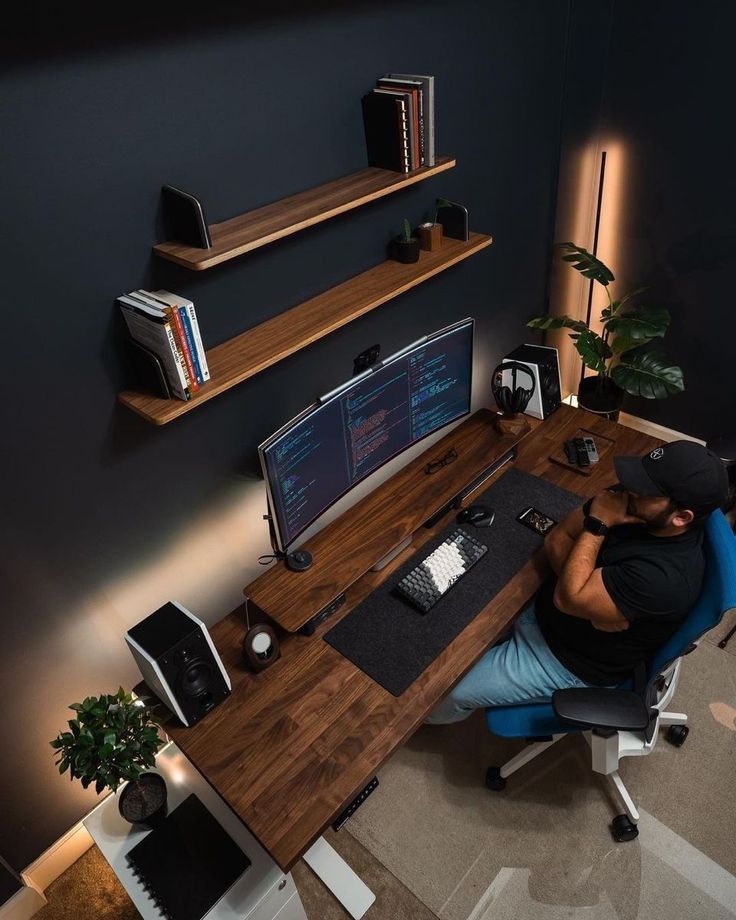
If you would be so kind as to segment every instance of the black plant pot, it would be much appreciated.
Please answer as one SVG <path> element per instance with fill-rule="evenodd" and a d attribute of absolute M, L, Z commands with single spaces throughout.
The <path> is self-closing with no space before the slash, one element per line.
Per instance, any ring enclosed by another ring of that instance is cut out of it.
<path fill-rule="evenodd" d="M 588 411 L 612 421 L 618 421 L 624 395 L 624 391 L 608 377 L 593 376 L 584 378 L 579 385 L 578 394 L 578 405 Z"/>
<path fill-rule="evenodd" d="M 400 237 L 396 237 L 389 243 L 389 255 L 391 259 L 407 264 L 418 262 L 420 253 L 420 239 L 413 237 L 408 241 Z"/>
<path fill-rule="evenodd" d="M 149 828 L 153 828 L 163 821 L 167 813 L 167 789 L 164 779 L 158 773 L 146 772 L 141 774 L 138 780 L 129 782 L 120 794 L 118 805 L 121 816 L 131 823 Z"/>

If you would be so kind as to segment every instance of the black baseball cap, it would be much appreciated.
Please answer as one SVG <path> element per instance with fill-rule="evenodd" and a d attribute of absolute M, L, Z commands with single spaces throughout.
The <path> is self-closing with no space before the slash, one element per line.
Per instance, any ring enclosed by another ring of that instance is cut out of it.
<path fill-rule="evenodd" d="M 713 451 L 698 443 L 686 440 L 679 440 L 664 445 L 643 456 L 614 458 L 614 466 L 620 482 L 626 490 L 638 495 L 668 497 L 682 506 L 695 511 L 710 511 L 722 505 L 727 498 L 729 485 L 727 471 L 722 461 Z"/>

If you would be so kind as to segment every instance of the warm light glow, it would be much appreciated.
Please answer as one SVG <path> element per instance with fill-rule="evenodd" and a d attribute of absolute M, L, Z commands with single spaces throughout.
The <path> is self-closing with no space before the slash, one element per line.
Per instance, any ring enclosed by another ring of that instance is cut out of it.
<path fill-rule="evenodd" d="M 626 171 L 625 146 L 619 139 L 602 138 L 568 155 L 560 183 L 556 242 L 572 241 L 592 252 L 594 247 L 596 218 L 602 151 L 607 152 L 598 236 L 597 255 L 616 274 L 620 267 L 621 247 L 620 242 Z M 590 282 L 564 262 L 556 259 L 551 286 L 551 315 L 567 314 L 577 319 L 586 320 L 588 296 Z M 577 390 L 581 368 L 580 359 L 566 330 L 549 334 L 548 343 L 559 348 L 563 397 Z M 599 333 L 603 329 L 599 319 L 601 311 L 609 303 L 606 294 L 599 284 L 594 284 L 590 327 Z M 617 291 L 615 281 L 610 292 L 615 300 Z"/>
<path fill-rule="evenodd" d="M 604 146 L 606 153 L 606 163 L 598 238 L 597 255 L 612 271 L 617 278 L 610 286 L 610 292 L 613 299 L 623 294 L 624 290 L 619 290 L 618 273 L 621 269 L 621 241 L 622 211 L 625 192 L 625 160 L 623 143 L 611 141 Z M 603 328 L 599 318 L 602 309 L 608 305 L 608 299 L 605 292 L 600 285 L 594 284 L 590 327 L 600 334 Z"/>

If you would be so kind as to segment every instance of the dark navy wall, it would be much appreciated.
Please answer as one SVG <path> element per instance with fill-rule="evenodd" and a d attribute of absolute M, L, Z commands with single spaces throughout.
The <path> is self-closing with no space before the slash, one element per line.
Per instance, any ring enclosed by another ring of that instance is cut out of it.
<path fill-rule="evenodd" d="M 592 4 L 576 1 L 573 5 L 573 60 L 588 59 L 587 74 L 581 72 L 576 87 L 567 94 L 564 157 L 582 140 L 615 143 L 622 158 L 621 181 L 616 190 L 618 219 L 616 276 L 619 292 L 648 284 L 647 301 L 670 308 L 673 323 L 663 343 L 666 353 L 685 370 L 686 392 L 661 401 L 627 398 L 624 407 L 630 413 L 704 439 L 734 431 L 733 406 L 736 399 L 736 379 L 732 373 L 735 324 L 730 300 L 736 248 L 736 129 L 729 112 L 733 90 L 732 38 L 736 29 L 736 5 L 715 0 L 697 5 L 679 0 L 656 0 L 644 4 L 629 0 L 605 0 Z M 579 106 L 574 91 L 587 100 L 602 84 L 601 109 Z M 572 206 L 572 190 L 560 207 Z M 563 158 L 563 173 L 570 162 Z"/>
<path fill-rule="evenodd" d="M 3 505 L 0 542 L 3 623 L 0 785 L 0 853 L 21 869 L 93 805 L 95 798 L 54 773 L 48 740 L 68 715 L 65 706 L 77 698 L 131 683 L 135 675 L 121 632 L 148 612 L 131 571 L 160 577 L 168 592 L 166 560 L 190 521 L 203 519 L 254 457 L 257 442 L 351 372 L 353 355 L 377 341 L 387 353 L 465 314 L 477 318 L 477 372 L 487 373 L 501 356 L 525 338 L 524 318 L 544 310 L 546 262 L 551 245 L 567 3 L 547 0 L 374 3 L 275 5 L 257 18 L 211 6 L 198 10 L 196 22 L 137 16 L 111 30 L 86 21 L 29 22 L 7 41 L 0 106 L 2 207 L 3 373 Z M 115 403 L 123 378 L 114 296 L 140 286 L 165 287 L 193 298 L 209 347 L 380 261 L 402 218 L 422 219 L 439 194 L 468 204 L 471 228 L 495 235 L 494 246 L 165 427 L 154 428 Z M 389 69 L 437 75 L 437 151 L 457 156 L 456 170 L 200 275 L 152 258 L 150 246 L 159 239 L 158 202 L 161 183 L 178 185 L 201 196 L 211 223 L 365 166 L 360 96 Z M 179 597 L 201 612 L 210 588 L 217 597 L 215 568 L 202 560 L 195 597 Z M 256 562 L 246 550 L 228 571 L 239 592 Z M 244 528 L 266 543 L 259 498 Z M 210 599 L 207 616 L 217 620 L 236 605 Z"/>

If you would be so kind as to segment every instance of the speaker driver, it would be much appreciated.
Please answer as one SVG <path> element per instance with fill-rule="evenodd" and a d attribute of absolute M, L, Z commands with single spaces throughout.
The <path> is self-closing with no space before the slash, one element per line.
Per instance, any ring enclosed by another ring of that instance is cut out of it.
<path fill-rule="evenodd" d="M 189 664 L 179 677 L 179 685 L 181 692 L 190 697 L 196 697 L 209 689 L 213 673 L 212 668 L 209 663 L 203 660 L 198 660 Z"/>

